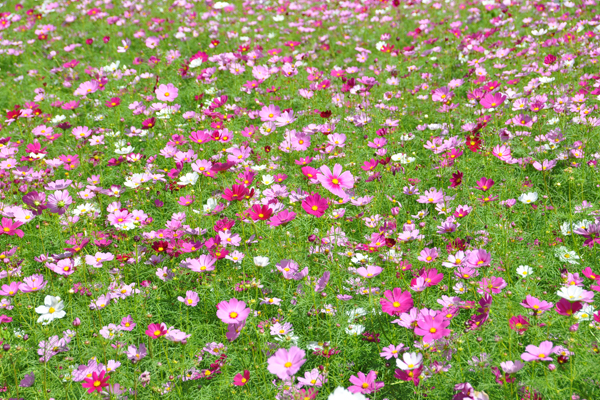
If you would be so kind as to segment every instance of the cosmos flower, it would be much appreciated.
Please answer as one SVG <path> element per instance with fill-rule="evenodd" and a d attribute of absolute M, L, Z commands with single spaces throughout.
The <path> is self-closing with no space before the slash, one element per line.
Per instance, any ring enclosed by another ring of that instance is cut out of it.
<path fill-rule="evenodd" d="M 296 374 L 302 365 L 306 362 L 304 350 L 301 349 L 293 345 L 289 350 L 284 349 L 280 349 L 272 356 L 268 360 L 268 371 L 278 376 L 279 378 L 284 380 Z"/>
<path fill-rule="evenodd" d="M 59 319 L 63 318 L 67 314 L 64 310 L 64 303 L 60 297 L 55 297 L 50 295 L 46 295 L 44 301 L 44 305 L 39 306 L 34 309 L 40 316 L 37 321 L 38 323 L 42 322 L 42 325 L 47 325 L 55 319 Z"/>

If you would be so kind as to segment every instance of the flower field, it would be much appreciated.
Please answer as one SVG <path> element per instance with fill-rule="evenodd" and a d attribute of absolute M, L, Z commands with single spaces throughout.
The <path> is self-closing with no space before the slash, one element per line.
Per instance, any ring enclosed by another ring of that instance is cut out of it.
<path fill-rule="evenodd" d="M 255 0 L 228 2 L 197 0 L 2 0 L 0 10 L 0 399 L 165 399 L 392 400 L 408 399 L 469 400 L 600 400 L 600 264 L 600 145 L 600 6 L 596 0 L 351 0 Z"/>

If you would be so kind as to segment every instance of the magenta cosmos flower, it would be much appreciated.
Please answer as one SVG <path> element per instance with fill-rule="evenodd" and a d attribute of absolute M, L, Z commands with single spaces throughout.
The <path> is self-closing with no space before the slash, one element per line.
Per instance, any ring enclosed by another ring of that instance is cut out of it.
<path fill-rule="evenodd" d="M 101 392 L 103 388 L 109 385 L 107 382 L 110 378 L 106 373 L 106 371 L 103 371 L 99 374 L 93 370 L 91 378 L 84 378 L 84 383 L 82 384 L 83 388 L 88 389 L 88 393 L 92 393 L 95 391 Z"/>
<path fill-rule="evenodd" d="M 239 201 L 244 199 L 249 193 L 247 188 L 243 185 L 232 185 L 232 189 L 226 188 L 224 189 L 224 193 L 222 194 L 222 198 L 228 201 Z"/>
<path fill-rule="evenodd" d="M 555 352 L 555 348 L 552 342 L 548 341 L 543 341 L 539 346 L 529 345 L 526 348 L 526 353 L 521 354 L 521 358 L 525 361 L 550 361 L 554 360 L 550 356 Z"/>
<path fill-rule="evenodd" d="M 224 301 L 220 302 L 217 306 L 217 317 L 223 322 L 228 324 L 237 323 L 245 321 L 250 313 L 250 308 L 246 308 L 246 303 L 242 301 L 237 300 L 236 298 L 233 298 L 228 301 Z"/>
<path fill-rule="evenodd" d="M 2 218 L 0 229 L 0 235 L 7 235 L 11 236 L 15 235 L 21 238 L 24 236 L 24 232 L 17 228 L 23 224 L 17 221 L 13 221 L 8 218 Z"/>
<path fill-rule="evenodd" d="M 347 388 L 351 393 L 358 393 L 367 394 L 375 392 L 379 390 L 384 386 L 384 382 L 376 382 L 375 380 L 377 376 L 375 371 L 370 371 L 366 376 L 363 372 L 358 372 L 356 376 L 352 376 L 348 379 L 354 385 Z"/>
<path fill-rule="evenodd" d="M 499 106 L 506 100 L 507 96 L 500 93 L 487 93 L 480 101 L 481 106 L 486 109 L 494 108 Z"/>
<path fill-rule="evenodd" d="M 302 205 L 303 209 L 309 214 L 313 215 L 317 217 L 321 217 L 329 207 L 327 200 L 323 198 L 318 194 L 313 193 L 311 196 L 309 196 L 303 200 Z"/>
<path fill-rule="evenodd" d="M 335 164 L 332 172 L 327 165 L 320 166 L 320 172 L 317 176 L 317 180 L 321 183 L 323 187 L 332 193 L 340 197 L 344 197 L 345 195 L 343 189 L 351 189 L 354 185 L 354 178 L 351 172 L 348 171 L 342 172 L 342 166 L 339 164 Z"/>
<path fill-rule="evenodd" d="M 272 356 L 268 360 L 268 370 L 279 377 L 280 379 L 284 380 L 294 375 L 306 361 L 304 358 L 306 353 L 301 349 L 293 345 L 289 350 L 284 349 L 280 349 Z"/>
<path fill-rule="evenodd" d="M 166 335 L 168 330 L 166 325 L 163 323 L 159 324 L 154 323 L 150 324 L 145 332 L 145 334 L 154 339 L 158 338 L 162 336 Z"/>
<path fill-rule="evenodd" d="M 434 340 L 442 338 L 451 334 L 451 332 L 449 329 L 445 329 L 450 323 L 450 321 L 444 318 L 439 316 L 434 319 L 431 315 L 427 315 L 420 318 L 417 322 L 417 326 L 414 331 L 416 335 L 423 336 L 423 341 L 428 344 Z"/>
<path fill-rule="evenodd" d="M 171 83 L 170 83 L 166 85 L 162 84 L 156 89 L 156 96 L 158 100 L 170 102 L 175 100 L 178 96 L 178 89 Z"/>
<path fill-rule="evenodd" d="M 242 373 L 238 374 L 234 377 L 234 380 L 233 384 L 237 386 L 243 386 L 247 383 L 250 378 L 250 374 L 248 370 L 244 370 L 243 375 Z"/>
<path fill-rule="evenodd" d="M 388 314 L 393 316 L 397 316 L 409 310 L 413 307 L 413 300 L 410 292 L 404 292 L 399 288 L 394 288 L 393 291 L 389 290 L 384 292 L 384 298 L 380 298 L 380 303 L 382 307 L 382 311 Z"/>

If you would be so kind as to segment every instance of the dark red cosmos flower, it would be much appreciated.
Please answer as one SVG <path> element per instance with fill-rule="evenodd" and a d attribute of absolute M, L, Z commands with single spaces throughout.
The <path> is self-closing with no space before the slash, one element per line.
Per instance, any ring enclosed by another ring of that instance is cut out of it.
<path fill-rule="evenodd" d="M 453 188 L 461 185 L 462 183 L 463 174 L 461 171 L 457 170 L 457 172 L 452 174 L 452 178 L 450 178 L 451 186 L 449 187 Z"/>
<path fill-rule="evenodd" d="M 168 242 L 164 241 L 157 241 L 152 244 L 152 248 L 157 252 L 160 253 L 166 251 L 168 247 Z"/>

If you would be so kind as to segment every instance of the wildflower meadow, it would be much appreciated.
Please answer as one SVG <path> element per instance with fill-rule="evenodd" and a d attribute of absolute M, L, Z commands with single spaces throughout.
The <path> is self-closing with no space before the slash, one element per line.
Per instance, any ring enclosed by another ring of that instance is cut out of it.
<path fill-rule="evenodd" d="M 87 399 L 336 400 L 596 400 L 600 399 L 600 172 L 600 4 L 595 0 L 83 0 L 0 0 L 0 399 L 49 400 Z"/>

